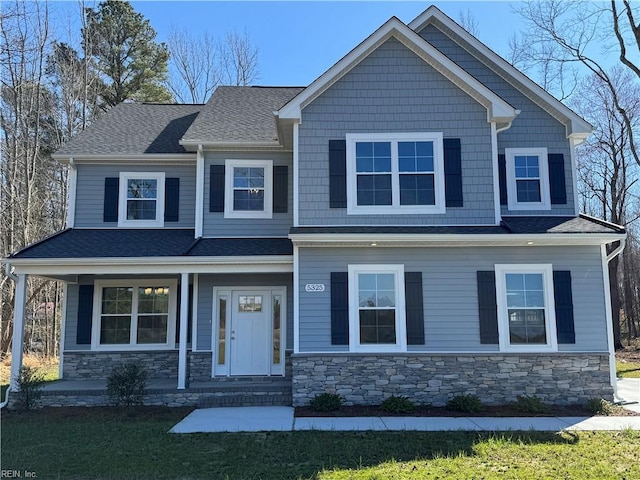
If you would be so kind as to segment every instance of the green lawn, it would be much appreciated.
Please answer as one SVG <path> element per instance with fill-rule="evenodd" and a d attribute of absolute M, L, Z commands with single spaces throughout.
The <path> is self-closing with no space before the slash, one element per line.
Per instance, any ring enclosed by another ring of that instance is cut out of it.
<path fill-rule="evenodd" d="M 367 479 L 530 479 L 605 479 L 640 478 L 640 463 L 636 460 L 640 447 L 640 433 L 628 431 L 613 433 L 552 434 L 528 432 L 490 435 L 468 432 L 431 433 L 415 432 L 382 433 L 310 432 L 244 434 L 199 434 L 183 435 L 167 434 L 168 430 L 187 413 L 187 409 L 153 409 L 138 415 L 128 415 L 109 409 L 48 409 L 25 414 L 2 414 L 2 469 L 36 472 L 37 478 L 164 479 Z"/>
<path fill-rule="evenodd" d="M 640 378 L 640 363 L 636 363 L 628 362 L 621 360 L 616 360 L 616 373 L 619 378 Z"/>

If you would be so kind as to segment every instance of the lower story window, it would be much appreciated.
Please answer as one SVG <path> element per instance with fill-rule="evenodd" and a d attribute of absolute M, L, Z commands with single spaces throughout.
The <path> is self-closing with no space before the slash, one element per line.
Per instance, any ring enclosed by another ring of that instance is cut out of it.
<path fill-rule="evenodd" d="M 402 265 L 349 265 L 349 289 L 351 293 L 350 334 L 351 349 L 376 351 L 387 350 L 394 351 L 406 348 L 404 296 L 404 269 Z"/>
<path fill-rule="evenodd" d="M 550 330 L 555 329 L 555 321 L 553 291 L 553 275 L 551 265 L 496 265 L 497 276 L 496 281 L 500 322 L 499 329 L 501 347 L 506 350 L 517 350 L 546 348 L 555 349 L 555 333 L 551 334 Z"/>
<path fill-rule="evenodd" d="M 98 308 L 93 310 L 98 312 L 94 332 L 94 345 L 99 348 L 128 347 L 168 347 L 172 344 L 171 340 L 175 337 L 175 316 L 176 306 L 175 302 L 176 282 L 172 281 L 161 282 L 152 281 L 118 282 L 96 282 L 96 288 L 97 296 L 96 301 Z"/>

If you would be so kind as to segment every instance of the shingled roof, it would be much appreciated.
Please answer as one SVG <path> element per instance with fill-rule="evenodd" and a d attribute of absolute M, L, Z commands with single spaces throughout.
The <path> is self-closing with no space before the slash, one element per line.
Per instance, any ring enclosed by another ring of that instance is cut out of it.
<path fill-rule="evenodd" d="M 184 140 L 188 142 L 244 142 L 279 143 L 276 121 L 273 112 L 280 108 L 304 89 L 303 87 L 282 87 L 220 86 L 216 90 L 197 118 L 184 135 Z"/>
<path fill-rule="evenodd" d="M 205 105 L 185 105 L 134 103 L 121 103 L 110 110 L 56 152 L 55 157 L 63 157 L 83 155 L 128 155 L 151 154 L 180 154 L 188 152 L 178 143 Z"/>

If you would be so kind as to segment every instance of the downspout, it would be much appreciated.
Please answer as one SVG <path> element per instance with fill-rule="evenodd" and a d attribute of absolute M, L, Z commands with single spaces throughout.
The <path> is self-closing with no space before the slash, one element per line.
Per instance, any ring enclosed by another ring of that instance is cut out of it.
<path fill-rule="evenodd" d="M 6 262 L 5 267 L 5 275 L 12 280 L 12 281 L 17 282 L 18 278 L 16 275 L 11 272 L 11 264 Z M 4 408 L 7 406 L 9 399 L 9 394 L 11 391 L 11 381 L 10 381 L 6 391 L 5 394 L 5 399 L 0 404 L 0 409 Z"/>
<path fill-rule="evenodd" d="M 614 400 L 619 398 L 618 396 L 617 387 L 616 364 L 613 331 L 612 318 L 609 318 L 607 322 L 607 332 L 609 351 L 609 355 L 610 381 L 613 388 Z M 608 295 L 607 308 L 610 316 L 611 314 L 611 304 L 609 291 L 610 287 L 610 280 L 608 270 L 609 262 L 620 254 L 625 249 L 626 239 L 622 238 L 620 242 L 619 246 L 606 256 L 606 262 L 603 261 L 603 274 L 608 281 L 605 286 L 605 294 Z M 604 253 L 606 247 L 602 246 Z"/>

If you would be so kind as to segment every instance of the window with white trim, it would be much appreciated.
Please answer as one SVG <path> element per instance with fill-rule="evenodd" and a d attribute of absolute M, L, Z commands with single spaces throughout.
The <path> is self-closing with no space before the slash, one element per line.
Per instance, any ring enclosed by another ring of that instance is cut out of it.
<path fill-rule="evenodd" d="M 500 349 L 506 351 L 548 351 L 557 349 L 552 264 L 538 264 L 536 265 L 496 265 L 496 288 L 498 308 L 498 326 Z"/>
<path fill-rule="evenodd" d="M 96 349 L 158 349 L 175 347 L 176 300 L 177 282 L 173 280 L 138 280 L 130 282 L 118 281 L 104 281 L 95 283 L 94 304 L 94 318 L 92 336 L 92 346 Z"/>
<path fill-rule="evenodd" d="M 346 134 L 347 154 L 347 178 L 348 214 L 413 213 L 445 213 L 444 178 L 443 135 L 439 131 L 434 133 Z"/>
<path fill-rule="evenodd" d="M 119 178 L 119 194 L 118 225 L 136 227 L 162 227 L 164 223 L 164 204 L 165 172 L 121 172 Z"/>
<path fill-rule="evenodd" d="M 225 160 L 225 218 L 272 218 L 273 186 L 273 162 L 269 160 Z"/>
<path fill-rule="evenodd" d="M 549 181 L 547 148 L 506 148 L 505 152 L 507 179 L 507 186 L 508 208 L 512 210 L 546 210 L 551 209 Z"/>
<path fill-rule="evenodd" d="M 406 327 L 404 277 L 404 265 L 348 265 L 350 305 L 349 324 L 350 351 L 406 351 Z"/>

